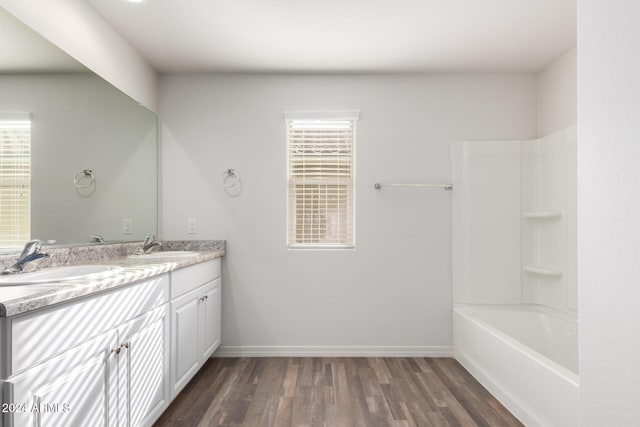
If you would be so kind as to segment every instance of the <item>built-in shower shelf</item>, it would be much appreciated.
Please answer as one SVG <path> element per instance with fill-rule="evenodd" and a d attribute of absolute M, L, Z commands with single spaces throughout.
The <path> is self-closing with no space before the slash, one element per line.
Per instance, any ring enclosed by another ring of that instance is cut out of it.
<path fill-rule="evenodd" d="M 523 266 L 523 270 L 528 273 L 542 276 L 551 277 L 561 277 L 563 273 L 560 269 L 553 268 L 541 266 Z"/>
<path fill-rule="evenodd" d="M 526 212 L 523 212 L 522 216 L 527 219 L 534 220 L 544 220 L 557 219 L 562 217 L 562 213 L 558 211 L 530 211 Z"/>

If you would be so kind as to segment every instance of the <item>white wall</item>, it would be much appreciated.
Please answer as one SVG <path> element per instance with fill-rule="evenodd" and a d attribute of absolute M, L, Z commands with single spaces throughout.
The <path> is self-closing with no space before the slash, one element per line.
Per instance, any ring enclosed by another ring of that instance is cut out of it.
<path fill-rule="evenodd" d="M 163 239 L 218 238 L 229 241 L 223 269 L 223 345 L 227 350 L 264 352 L 296 349 L 308 353 L 329 352 L 354 353 L 360 345 L 379 353 L 385 351 L 430 353 L 451 352 L 451 194 L 441 190 L 373 190 L 376 181 L 441 182 L 451 179 L 451 143 L 456 140 L 532 138 L 535 134 L 536 87 L 534 74 L 504 75 L 352 76 L 237 75 L 233 76 L 187 75 L 161 77 L 160 86 Z M 283 110 L 328 110 L 361 109 L 357 130 L 356 251 L 292 252 L 286 249 L 286 132 Z M 238 169 L 245 190 L 238 198 L 230 198 L 224 194 L 219 177 L 226 168 Z M 198 218 L 199 234 L 186 235 L 188 217 Z M 299 346 L 335 346 L 331 349 L 303 349 Z"/>
<path fill-rule="evenodd" d="M 95 75 L 88 74 L 66 74 L 0 75 L 0 112 L 24 112 L 32 114 L 32 174 L 31 227 L 32 237 L 46 240 L 55 239 L 59 243 L 88 242 L 90 234 L 101 234 L 108 240 L 141 240 L 146 235 L 155 233 L 157 214 L 156 161 L 156 120 L 153 114 Z M 72 182 L 76 173 L 85 168 L 93 169 L 96 179 L 95 192 L 89 197 L 80 197 Z M 133 218 L 133 235 L 122 235 L 121 218 Z"/>
<path fill-rule="evenodd" d="M 558 58 L 537 73 L 537 90 L 538 94 L 537 109 L 537 137 L 543 137 L 562 130 L 568 127 L 575 126 L 577 122 L 577 50 L 574 48 Z"/>
<path fill-rule="evenodd" d="M 579 237 L 581 419 L 584 426 L 636 426 L 640 417 L 640 328 L 640 188 L 640 84 L 640 53 L 637 46 L 640 35 L 640 4 L 635 0 L 604 2 L 597 0 L 580 0 L 578 10 L 578 92 L 579 96 L 578 129 L 578 203 Z"/>
<path fill-rule="evenodd" d="M 454 143 L 452 153 L 454 191 L 452 195 L 453 297 L 454 303 L 477 304 L 522 304 L 521 221 L 521 141 L 464 141 Z"/>
<path fill-rule="evenodd" d="M 90 6 L 82 0 L 62 0 L 50 1 L 28 0 L 0 0 L 0 6 L 12 14 L 90 69 L 152 111 L 157 111 L 157 78 L 156 73 L 140 54 L 135 51 L 122 36 L 118 33 Z"/>

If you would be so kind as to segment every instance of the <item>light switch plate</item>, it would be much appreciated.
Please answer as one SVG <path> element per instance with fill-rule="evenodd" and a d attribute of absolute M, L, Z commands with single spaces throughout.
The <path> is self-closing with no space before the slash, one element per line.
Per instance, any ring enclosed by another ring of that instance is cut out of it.
<path fill-rule="evenodd" d="M 188 218 L 187 221 L 187 234 L 197 234 L 197 218 Z"/>
<path fill-rule="evenodd" d="M 127 235 L 133 234 L 133 230 L 132 219 L 130 218 L 126 218 L 122 219 L 122 234 Z"/>

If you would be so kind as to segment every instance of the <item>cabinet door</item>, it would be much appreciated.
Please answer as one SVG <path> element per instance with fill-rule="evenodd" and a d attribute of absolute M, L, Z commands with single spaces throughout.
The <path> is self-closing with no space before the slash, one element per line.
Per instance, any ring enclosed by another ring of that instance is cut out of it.
<path fill-rule="evenodd" d="M 57 426 L 72 427 L 97 426 L 117 426 L 120 422 L 117 410 L 118 389 L 117 358 L 115 350 L 118 346 L 117 331 L 112 330 L 9 378 L 3 385 L 4 390 L 4 402 L 12 405 L 4 415 L 4 427 L 38 426 L 42 427 Z"/>
<path fill-rule="evenodd" d="M 221 279 L 219 278 L 206 285 L 202 289 L 201 312 L 201 342 L 200 355 L 202 363 L 219 347 L 221 340 Z"/>
<path fill-rule="evenodd" d="M 199 313 L 201 303 L 200 294 L 200 289 L 196 289 L 171 302 L 172 327 L 171 360 L 171 375 L 172 397 L 175 397 L 195 374 L 200 366 L 199 341 L 200 330 Z"/>
<path fill-rule="evenodd" d="M 166 304 L 119 327 L 119 333 L 121 349 L 119 356 L 120 390 L 120 412 L 127 422 L 123 424 L 131 427 L 140 426 L 150 426 L 161 414 L 170 402 L 169 375 L 169 358 L 170 326 L 169 305 Z"/>

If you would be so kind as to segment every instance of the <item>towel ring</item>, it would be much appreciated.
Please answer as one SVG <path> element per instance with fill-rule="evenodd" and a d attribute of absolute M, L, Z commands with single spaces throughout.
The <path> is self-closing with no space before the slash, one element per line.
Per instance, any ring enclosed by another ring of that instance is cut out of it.
<path fill-rule="evenodd" d="M 95 184 L 95 177 L 91 169 L 84 169 L 76 174 L 73 181 L 76 188 L 79 189 L 86 189 L 90 187 Z M 82 184 L 83 179 L 88 183 Z M 87 180 L 83 178 L 89 178 Z"/>
<path fill-rule="evenodd" d="M 235 169 L 226 169 L 222 174 L 221 178 L 223 186 L 225 189 L 235 187 L 239 182 L 239 175 L 236 173 Z"/>

